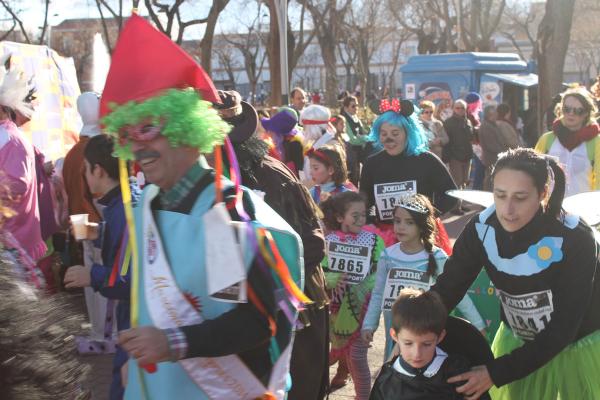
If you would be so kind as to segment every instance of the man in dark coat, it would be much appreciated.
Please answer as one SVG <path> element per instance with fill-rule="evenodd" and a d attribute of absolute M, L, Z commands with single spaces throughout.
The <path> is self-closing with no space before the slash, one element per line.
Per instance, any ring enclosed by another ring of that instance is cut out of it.
<path fill-rule="evenodd" d="M 449 138 L 449 142 L 444 149 L 443 154 L 444 161 L 448 162 L 451 175 L 456 185 L 460 189 L 465 189 L 469 181 L 471 159 L 473 156 L 472 142 L 473 138 L 473 127 L 466 114 L 466 110 L 467 106 L 465 100 L 458 100 L 454 103 L 453 110 L 453 115 L 444 122 L 444 126 Z M 464 213 L 459 207 L 453 211 L 458 214 Z"/>
<path fill-rule="evenodd" d="M 283 163 L 267 154 L 269 146 L 255 134 L 257 123 L 257 113 L 251 105 L 241 100 L 241 95 L 232 91 L 226 92 L 218 91 L 223 104 L 217 105 L 224 120 L 234 126 L 229 135 L 240 167 L 242 184 L 264 196 L 264 201 L 280 215 L 298 234 L 302 240 L 304 252 L 305 282 L 304 293 L 315 302 L 299 315 L 303 325 L 296 333 L 291 363 L 292 389 L 288 396 L 289 400 L 324 399 L 328 384 L 328 360 L 329 338 L 327 298 L 323 272 L 320 263 L 325 254 L 325 244 L 318 218 L 318 209 L 307 190 Z"/>

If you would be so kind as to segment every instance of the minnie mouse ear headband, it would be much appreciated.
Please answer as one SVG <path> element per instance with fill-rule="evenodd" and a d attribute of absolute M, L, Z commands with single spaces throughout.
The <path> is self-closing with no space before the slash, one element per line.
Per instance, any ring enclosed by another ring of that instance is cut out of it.
<path fill-rule="evenodd" d="M 379 103 L 378 111 L 377 114 L 382 114 L 389 111 L 392 111 L 406 117 L 410 117 L 413 113 L 415 109 L 413 103 L 409 100 L 401 100 L 397 98 L 393 98 L 391 101 L 387 99 L 382 99 Z"/>

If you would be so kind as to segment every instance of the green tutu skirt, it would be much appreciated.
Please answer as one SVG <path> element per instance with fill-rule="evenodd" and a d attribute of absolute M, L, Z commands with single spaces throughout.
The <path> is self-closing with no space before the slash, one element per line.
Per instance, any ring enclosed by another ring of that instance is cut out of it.
<path fill-rule="evenodd" d="M 596 331 L 568 346 L 541 368 L 524 378 L 498 388 L 493 387 L 490 391 L 493 400 L 600 400 L 600 331 Z M 524 344 L 522 340 L 514 336 L 510 328 L 502 322 L 492 345 L 493 354 L 496 358 L 508 353 Z"/>

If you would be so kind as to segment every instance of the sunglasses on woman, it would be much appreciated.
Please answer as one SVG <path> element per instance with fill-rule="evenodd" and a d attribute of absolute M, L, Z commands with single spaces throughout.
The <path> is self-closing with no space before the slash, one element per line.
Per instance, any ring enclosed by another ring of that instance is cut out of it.
<path fill-rule="evenodd" d="M 562 109 L 564 114 L 573 114 L 579 116 L 581 116 L 585 114 L 586 112 L 585 108 L 581 107 L 572 107 L 564 105 Z"/>

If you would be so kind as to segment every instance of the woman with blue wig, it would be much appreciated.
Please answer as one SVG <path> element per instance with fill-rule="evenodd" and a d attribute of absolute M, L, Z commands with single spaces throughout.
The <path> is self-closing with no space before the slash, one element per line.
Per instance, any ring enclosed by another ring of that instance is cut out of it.
<path fill-rule="evenodd" d="M 428 150 L 426 136 L 420 123 L 414 113 L 414 107 L 411 101 L 394 99 L 390 101 L 383 99 L 379 108 L 382 113 L 373 123 L 369 139 L 382 150 L 367 159 L 363 167 L 360 183 L 360 191 L 367 196 L 369 210 L 375 209 L 375 222 L 388 246 L 396 241 L 393 231 L 393 210 L 403 197 L 410 194 L 419 193 L 428 197 L 440 213 L 445 213 L 455 206 L 456 200 L 446 195 L 446 191 L 457 188 L 448 171 L 440 159 Z M 441 236 L 438 240 L 439 245 L 447 252 L 451 251 L 444 229 L 440 229 Z M 439 229 L 443 227 L 438 219 Z"/>

